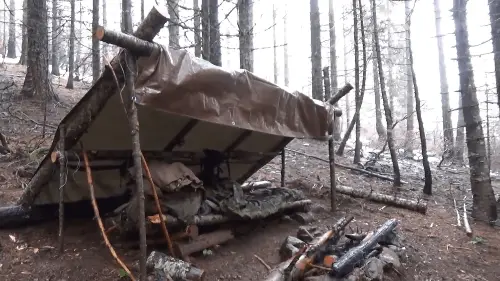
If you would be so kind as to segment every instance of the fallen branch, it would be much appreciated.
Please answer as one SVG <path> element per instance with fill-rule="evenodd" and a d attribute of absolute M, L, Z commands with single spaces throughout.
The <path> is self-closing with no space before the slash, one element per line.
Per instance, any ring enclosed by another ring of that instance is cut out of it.
<path fill-rule="evenodd" d="M 357 198 L 364 198 L 373 202 L 382 203 L 396 207 L 404 208 L 410 210 L 425 214 L 427 209 L 427 203 L 424 201 L 407 199 L 399 197 L 396 197 L 396 195 L 389 195 L 373 192 L 371 190 L 357 189 L 351 187 L 338 185 L 336 190 L 340 193 L 346 195 Z"/>
<path fill-rule="evenodd" d="M 457 217 L 457 226 L 460 227 L 461 227 L 461 218 L 457 207 L 456 200 L 457 199 L 453 198 L 454 203 L 454 207 Z"/>
<path fill-rule="evenodd" d="M 271 271 L 272 268 L 260 257 L 258 255 L 254 254 L 254 257 L 262 264 L 266 267 L 268 271 Z"/>
<path fill-rule="evenodd" d="M 174 258 L 157 251 L 152 251 L 147 260 L 147 267 L 153 269 L 161 271 L 166 274 L 174 280 L 189 280 L 196 281 L 203 280 L 205 274 L 204 270 L 195 267 L 189 263 L 184 261 L 180 260 Z"/>
<path fill-rule="evenodd" d="M 463 202 L 464 200 L 463 207 L 463 212 L 464 226 L 467 236 L 471 237 L 472 235 L 472 230 L 469 223 L 466 208 L 466 197 L 465 195 Z"/>
<path fill-rule="evenodd" d="M 359 172 L 362 173 L 385 180 L 392 181 L 393 183 L 394 179 L 391 177 L 379 174 L 362 169 L 357 168 L 337 163 L 334 164 L 337 166 L 346 169 Z M 287 148 L 286 149 L 286 150 L 291 152 L 311 158 L 328 163 L 329 163 L 329 160 L 316 156 L 308 154 L 295 150 Z M 407 185 L 407 182 L 403 181 L 400 182 Z"/>
<path fill-rule="evenodd" d="M 203 250 L 213 246 L 222 244 L 234 238 L 232 231 L 228 230 L 220 230 L 209 233 L 200 235 L 192 241 L 188 243 L 176 243 L 175 248 L 175 254 L 179 257 L 183 259 L 187 258 L 190 255 L 194 253 L 199 252 Z"/>
<path fill-rule="evenodd" d="M 99 213 L 98 204 L 97 206 L 95 195 L 93 183 L 92 176 L 89 163 L 88 158 L 86 151 L 83 151 L 83 155 L 85 168 L 87 176 L 87 180 L 89 185 L 91 200 L 97 222 L 100 229 L 105 243 L 109 250 L 111 254 L 128 275 L 132 281 L 136 280 L 128 268 L 118 256 L 116 252 L 110 242 L 108 238 L 101 218 Z"/>
<path fill-rule="evenodd" d="M 33 119 L 25 113 L 19 110 L 19 112 L 23 114 L 24 116 L 24 118 L 22 118 L 11 112 L 10 107 L 10 105 L 7 109 L 10 115 L 15 118 L 22 121 L 28 121 L 34 123 L 34 124 L 39 126 L 46 127 L 53 129 L 57 129 L 57 127 L 58 126 L 47 123 L 41 123 Z"/>

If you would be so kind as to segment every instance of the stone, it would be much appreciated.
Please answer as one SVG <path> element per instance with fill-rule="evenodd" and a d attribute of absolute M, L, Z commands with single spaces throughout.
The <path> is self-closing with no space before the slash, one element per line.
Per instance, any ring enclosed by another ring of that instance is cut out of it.
<path fill-rule="evenodd" d="M 298 212 L 293 214 L 290 217 L 294 220 L 301 224 L 307 224 L 314 221 L 315 219 L 311 212 L 309 213 Z"/>
<path fill-rule="evenodd" d="M 385 246 L 379 256 L 379 258 L 384 264 L 384 268 L 386 269 L 393 268 L 398 269 L 401 267 L 401 263 L 399 258 L 397 254 L 391 249 L 386 247 Z"/>
<path fill-rule="evenodd" d="M 364 274 L 363 279 L 367 281 L 381 281 L 383 280 L 384 268 L 384 264 L 380 259 L 373 257 L 366 262 L 366 263 L 364 267 Z"/>
<path fill-rule="evenodd" d="M 300 226 L 297 232 L 297 238 L 298 238 L 303 241 L 307 243 L 310 243 L 314 238 L 314 237 L 305 226 Z"/>
<path fill-rule="evenodd" d="M 284 261 L 290 258 L 296 254 L 299 250 L 301 248 L 305 245 L 305 242 L 293 236 L 288 236 L 284 241 L 281 246 L 279 252 L 282 261 Z"/>

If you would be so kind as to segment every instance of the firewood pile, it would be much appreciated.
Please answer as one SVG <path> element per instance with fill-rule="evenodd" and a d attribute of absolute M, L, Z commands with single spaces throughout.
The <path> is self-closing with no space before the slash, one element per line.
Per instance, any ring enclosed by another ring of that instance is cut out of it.
<path fill-rule="evenodd" d="M 333 227 L 324 232 L 316 227 L 300 227 L 296 236 L 288 236 L 280 247 L 280 256 L 283 262 L 273 269 L 264 280 L 269 281 L 300 281 L 305 280 L 309 281 L 332 280 L 383 280 L 384 271 L 392 270 L 396 272 L 401 265 L 400 256 L 404 249 L 400 244 L 398 236 L 395 231 L 398 224 L 398 220 L 390 219 L 376 229 L 366 232 L 355 230 L 348 225 L 353 221 L 353 216 L 341 218 Z"/>

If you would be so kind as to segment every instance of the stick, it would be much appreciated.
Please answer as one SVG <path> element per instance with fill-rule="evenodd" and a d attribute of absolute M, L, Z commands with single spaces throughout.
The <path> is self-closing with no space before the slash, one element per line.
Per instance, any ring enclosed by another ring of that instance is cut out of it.
<path fill-rule="evenodd" d="M 135 37 L 135 36 L 120 32 L 111 30 L 106 30 L 104 27 L 100 26 L 96 28 L 95 37 L 99 40 L 106 43 L 115 45 L 121 47 L 130 51 L 135 55 L 140 56 L 150 56 L 155 50 L 160 50 L 160 46 L 154 43 Z"/>
<path fill-rule="evenodd" d="M 66 167 L 67 161 L 65 153 L 65 145 L 64 141 L 65 139 L 64 134 L 65 136 L 65 131 L 64 124 L 61 124 L 60 130 L 59 149 L 59 156 L 60 176 L 59 199 L 59 226 L 58 239 L 59 253 L 63 254 L 64 250 L 64 187 L 66 183 Z"/>
<path fill-rule="evenodd" d="M 393 178 L 388 176 L 382 175 L 365 170 L 357 168 L 344 165 L 339 163 L 335 163 L 335 166 L 346 169 L 359 172 L 362 173 L 385 180 L 392 181 L 393 183 L 394 179 Z M 329 160 L 324 159 L 320 157 L 304 153 L 296 150 L 285 148 L 287 150 L 295 153 L 301 155 L 321 161 L 328 163 L 329 163 Z M 407 182 L 403 181 L 400 182 L 407 185 Z"/>
<path fill-rule="evenodd" d="M 156 189 L 156 187 L 153 181 L 152 176 L 144 156 L 141 151 L 141 157 L 144 168 L 152 189 L 156 207 L 157 208 L 160 219 L 161 224 L 161 228 L 167 242 L 168 247 L 169 251 L 174 258 L 175 256 L 175 252 L 174 254 L 172 242 L 169 233 L 166 227 L 166 222 L 162 212 L 161 207 Z"/>
<path fill-rule="evenodd" d="M 99 227 L 105 243 L 109 250 L 111 254 L 116 260 L 118 263 L 125 271 L 128 274 L 132 281 L 136 280 L 128 268 L 117 255 L 106 234 L 102 220 L 100 216 L 98 206 L 96 202 L 92 176 L 88 158 L 86 151 L 83 151 L 83 155 L 85 168 L 87 176 L 87 181 L 89 185 L 91 200 L 92 205 L 97 222 Z"/>
<path fill-rule="evenodd" d="M 285 154 L 285 150 L 284 148 L 281 152 L 281 187 L 285 187 L 285 169 L 286 163 Z"/>
<path fill-rule="evenodd" d="M 353 88 L 353 86 L 349 83 L 348 83 L 342 87 L 338 92 L 338 93 L 333 96 L 328 102 L 331 106 L 332 105 L 336 104 L 339 100 L 350 92 Z"/>
<path fill-rule="evenodd" d="M 335 169 L 335 165 L 334 146 L 333 133 L 334 123 L 332 123 L 332 135 L 330 135 L 328 142 L 329 161 L 330 181 L 330 194 L 331 208 L 331 212 L 335 212 L 336 210 L 336 184 Z"/>
<path fill-rule="evenodd" d="M 460 227 L 461 227 L 461 220 L 459 212 L 457 208 L 456 200 L 457 199 L 453 198 L 455 211 L 457 216 L 457 226 Z"/>
<path fill-rule="evenodd" d="M 463 213 L 464 225 L 467 236 L 471 237 L 472 235 L 472 230 L 468 221 L 467 213 L 466 208 L 466 196 L 464 196 L 463 211 Z"/>
<path fill-rule="evenodd" d="M 254 257 L 262 263 L 260 264 L 262 264 L 266 267 L 268 271 L 271 271 L 272 268 L 260 257 L 258 255 L 254 254 Z"/>

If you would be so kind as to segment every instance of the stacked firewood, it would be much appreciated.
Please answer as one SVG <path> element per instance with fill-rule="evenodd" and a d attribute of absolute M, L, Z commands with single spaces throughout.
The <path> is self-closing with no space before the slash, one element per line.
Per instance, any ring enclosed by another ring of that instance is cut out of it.
<path fill-rule="evenodd" d="M 265 281 L 337 280 L 357 280 L 363 275 L 363 280 L 381 280 L 385 269 L 397 269 L 400 265 L 398 254 L 401 250 L 398 240 L 395 229 L 398 224 L 398 220 L 392 219 L 387 221 L 375 230 L 367 232 L 352 229 L 348 232 L 346 228 L 354 217 L 344 217 L 324 233 L 319 233 L 317 228 L 300 227 L 296 237 L 290 236 L 286 238 L 280 249 L 280 256 L 284 261 L 270 272 Z"/>

